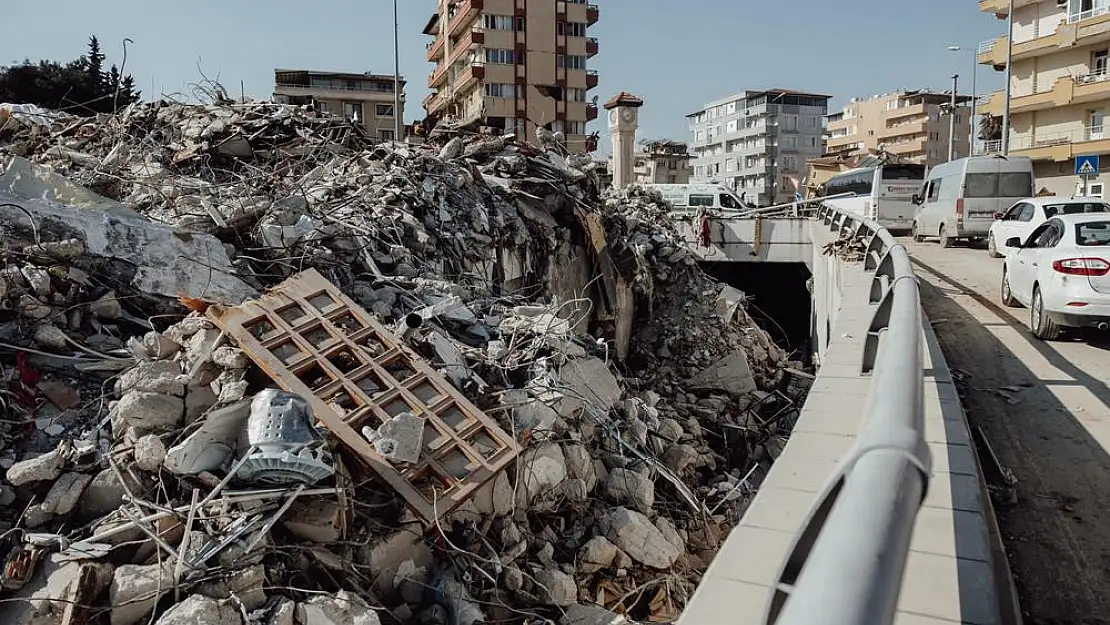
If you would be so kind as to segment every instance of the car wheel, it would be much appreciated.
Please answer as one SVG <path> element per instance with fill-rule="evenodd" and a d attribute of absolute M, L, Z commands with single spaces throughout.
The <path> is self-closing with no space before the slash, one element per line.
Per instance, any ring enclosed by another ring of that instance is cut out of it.
<path fill-rule="evenodd" d="M 1057 339 L 1060 335 L 1061 331 L 1060 327 L 1045 314 L 1043 307 L 1043 300 L 1038 286 L 1035 286 L 1032 299 L 1030 323 L 1033 334 L 1038 338 L 1048 341 Z"/>
<path fill-rule="evenodd" d="M 924 241 L 925 237 L 919 234 L 917 222 L 914 222 L 911 231 L 912 238 L 914 242 L 919 243 Z"/>
<path fill-rule="evenodd" d="M 1004 268 L 1002 273 L 1001 296 L 1001 300 L 1004 306 L 1015 308 L 1021 304 L 1013 296 L 1008 279 L 1008 275 Z"/>
<path fill-rule="evenodd" d="M 949 237 L 945 226 L 942 225 L 940 229 L 939 234 L 940 246 L 943 248 L 951 248 L 953 245 L 953 240 Z"/>
<path fill-rule="evenodd" d="M 991 258 L 1002 258 L 1004 255 L 998 252 L 994 235 L 992 233 L 988 235 L 987 248 L 988 253 Z"/>

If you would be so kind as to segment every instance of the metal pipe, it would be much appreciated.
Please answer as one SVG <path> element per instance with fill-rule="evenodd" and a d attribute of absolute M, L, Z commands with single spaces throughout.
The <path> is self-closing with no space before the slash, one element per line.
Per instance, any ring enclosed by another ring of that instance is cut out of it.
<path fill-rule="evenodd" d="M 969 121 L 970 128 L 968 156 L 975 155 L 975 149 L 977 129 L 977 78 L 978 56 L 977 49 L 972 47 L 972 58 L 973 62 L 972 71 L 972 94 L 971 113 Z"/>
<path fill-rule="evenodd" d="M 1013 24 L 1014 0 L 1009 0 L 1007 19 L 1007 47 L 1004 92 L 1004 104 L 1002 125 L 1001 152 L 1002 156 L 1008 156 L 1011 107 L 1011 93 L 1013 38 Z"/>
<path fill-rule="evenodd" d="M 958 73 L 952 76 L 953 84 L 951 100 L 949 139 L 948 154 L 948 162 L 954 161 L 955 147 L 955 135 L 958 100 Z"/>
<path fill-rule="evenodd" d="M 401 90 L 401 85 L 399 67 L 399 30 L 398 7 L 397 0 L 393 0 L 394 26 L 394 53 L 395 57 L 394 90 L 394 141 L 402 141 L 402 127 L 401 98 L 400 94 Z"/>

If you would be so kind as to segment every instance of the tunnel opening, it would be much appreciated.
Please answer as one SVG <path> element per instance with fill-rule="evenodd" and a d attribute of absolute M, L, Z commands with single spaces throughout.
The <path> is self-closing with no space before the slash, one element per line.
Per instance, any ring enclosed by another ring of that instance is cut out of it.
<path fill-rule="evenodd" d="M 726 262 L 705 262 L 700 264 L 704 271 L 718 280 L 744 292 L 748 297 L 748 311 L 752 319 L 774 339 L 778 345 L 808 366 L 812 365 L 812 297 L 809 285 L 811 273 L 804 263 L 780 263 L 772 262 L 750 263 Z"/>

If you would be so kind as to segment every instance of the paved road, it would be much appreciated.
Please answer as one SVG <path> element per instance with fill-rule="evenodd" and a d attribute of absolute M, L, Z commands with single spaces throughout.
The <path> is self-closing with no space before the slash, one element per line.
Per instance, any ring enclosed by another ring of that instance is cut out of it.
<path fill-rule="evenodd" d="M 1028 332 L 1028 310 L 1002 307 L 998 295 L 1002 260 L 990 259 L 984 250 L 963 248 L 941 249 L 935 242 L 907 243 L 922 282 L 922 299 L 950 366 L 960 379 L 965 406 L 971 425 L 980 427 L 1002 462 L 1017 477 L 1017 504 L 995 503 L 1027 625 L 1110 624 L 1110 369 L 1110 336 L 1095 333 L 1051 343 L 1040 342 Z"/>

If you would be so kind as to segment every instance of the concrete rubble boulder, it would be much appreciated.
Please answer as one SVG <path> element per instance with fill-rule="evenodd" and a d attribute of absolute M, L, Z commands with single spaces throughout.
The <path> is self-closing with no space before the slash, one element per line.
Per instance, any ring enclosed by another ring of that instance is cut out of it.
<path fill-rule="evenodd" d="M 77 624 L 96 614 L 113 625 L 231 623 L 274 625 L 473 625 L 484 622 L 616 625 L 650 602 L 617 603 L 651 587 L 651 622 L 670 622 L 755 491 L 744 477 L 771 462 L 806 389 L 790 371 L 804 371 L 747 314 L 747 295 L 702 273 L 663 197 L 645 189 L 604 190 L 601 166 L 586 154 L 570 154 L 558 133 L 544 133 L 539 146 L 489 128 L 462 132 L 446 119 L 411 143 L 380 141 L 352 121 L 304 106 L 230 101 L 217 88 L 212 103 L 148 102 L 95 118 L 53 114 L 0 128 L 0 300 L 9 303 L 10 324 L 0 323 L 8 414 L 0 428 L 0 528 L 34 530 L 8 534 L 13 561 L 0 578 L 5 588 L 25 587 L 39 618 Z M 289 294 L 287 280 L 310 272 L 356 305 L 350 308 L 317 289 Z M 250 404 L 267 389 L 292 393 L 256 418 Z M 297 420 L 282 410 L 304 400 Z M 275 305 L 277 295 L 295 298 L 295 305 Z"/>

